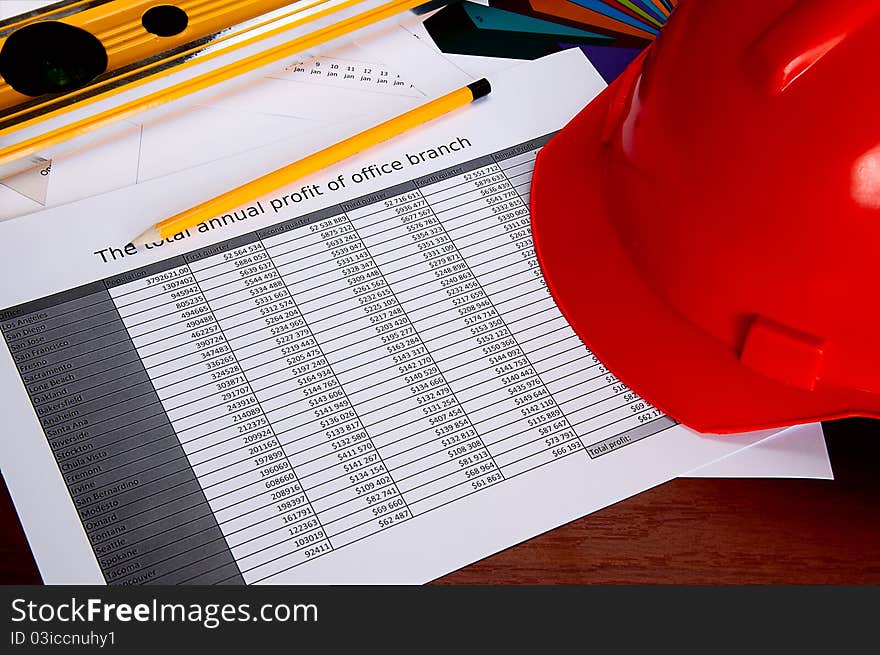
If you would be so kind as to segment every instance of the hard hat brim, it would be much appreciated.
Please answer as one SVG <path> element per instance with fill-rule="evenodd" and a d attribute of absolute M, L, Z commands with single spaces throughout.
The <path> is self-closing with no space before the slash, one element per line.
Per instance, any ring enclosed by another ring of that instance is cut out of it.
<path fill-rule="evenodd" d="M 640 274 L 617 235 L 608 210 L 615 199 L 605 197 L 601 174 L 605 149 L 601 137 L 606 113 L 621 84 L 632 83 L 632 75 L 624 75 L 595 99 L 540 151 L 536 162 L 531 191 L 532 230 L 537 256 L 551 293 L 564 316 L 585 344 L 621 381 L 655 407 L 694 430 L 711 433 L 740 432 L 859 415 L 880 417 L 876 398 L 867 393 L 838 390 L 803 390 L 778 382 L 743 365 L 735 353 L 687 320 L 655 294 Z"/>

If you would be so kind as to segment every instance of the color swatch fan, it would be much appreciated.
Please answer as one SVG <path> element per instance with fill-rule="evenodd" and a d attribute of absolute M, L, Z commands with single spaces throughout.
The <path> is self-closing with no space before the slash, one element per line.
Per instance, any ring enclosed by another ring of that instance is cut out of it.
<path fill-rule="evenodd" d="M 581 48 L 608 82 L 614 79 L 637 54 L 654 39 L 679 0 L 488 0 L 488 5 L 467 1 L 448 5 L 425 20 L 424 26 L 437 47 L 444 53 L 531 60 L 572 47 Z"/>

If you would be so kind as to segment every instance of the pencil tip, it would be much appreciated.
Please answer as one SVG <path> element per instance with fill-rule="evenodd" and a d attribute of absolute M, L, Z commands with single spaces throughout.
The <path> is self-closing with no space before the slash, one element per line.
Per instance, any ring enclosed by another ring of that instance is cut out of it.
<path fill-rule="evenodd" d="M 162 238 L 159 232 L 155 227 L 151 227 L 133 239 L 131 243 L 136 246 L 140 246 L 152 242 L 161 241 Z"/>

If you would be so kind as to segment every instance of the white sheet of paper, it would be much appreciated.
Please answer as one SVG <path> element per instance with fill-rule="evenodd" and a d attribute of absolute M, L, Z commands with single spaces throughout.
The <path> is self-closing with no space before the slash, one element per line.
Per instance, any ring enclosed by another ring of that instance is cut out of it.
<path fill-rule="evenodd" d="M 834 478 L 821 424 L 810 424 L 797 426 L 787 429 L 751 448 L 745 449 L 690 472 L 683 477 L 756 478 L 802 478 L 830 480 Z"/>
<path fill-rule="evenodd" d="M 315 582 L 328 583 L 420 583 L 763 440 L 773 432 L 712 438 L 672 424 L 622 386 L 582 346 L 557 310 L 539 275 L 528 231 L 528 190 L 533 156 L 545 136 L 560 128 L 604 84 L 579 51 L 568 51 L 498 76 L 488 99 L 261 200 L 261 212 L 129 254 L 122 245 L 147 224 L 190 203 L 193 183 L 210 190 L 223 172 L 208 165 L 0 225 L 0 238 L 7 248 L 0 272 L 12 283 L 0 291 L 0 326 L 8 346 L 0 351 L 0 391 L 8 401 L 0 464 L 45 582 L 52 583 Z"/>

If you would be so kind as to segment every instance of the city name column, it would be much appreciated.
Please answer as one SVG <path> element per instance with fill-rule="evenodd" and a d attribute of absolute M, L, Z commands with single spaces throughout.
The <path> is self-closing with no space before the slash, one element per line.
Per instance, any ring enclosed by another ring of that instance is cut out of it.
<path fill-rule="evenodd" d="M 191 551 L 198 551 L 219 537 L 219 529 L 121 319 L 103 281 L 4 311 L 0 316 L 1 328 L 103 573 L 108 584 L 148 583 L 180 567 L 179 559 Z M 220 548 L 212 553 L 217 566 L 235 567 L 228 550 Z M 177 583 L 181 576 L 173 575 L 163 581 Z"/>

